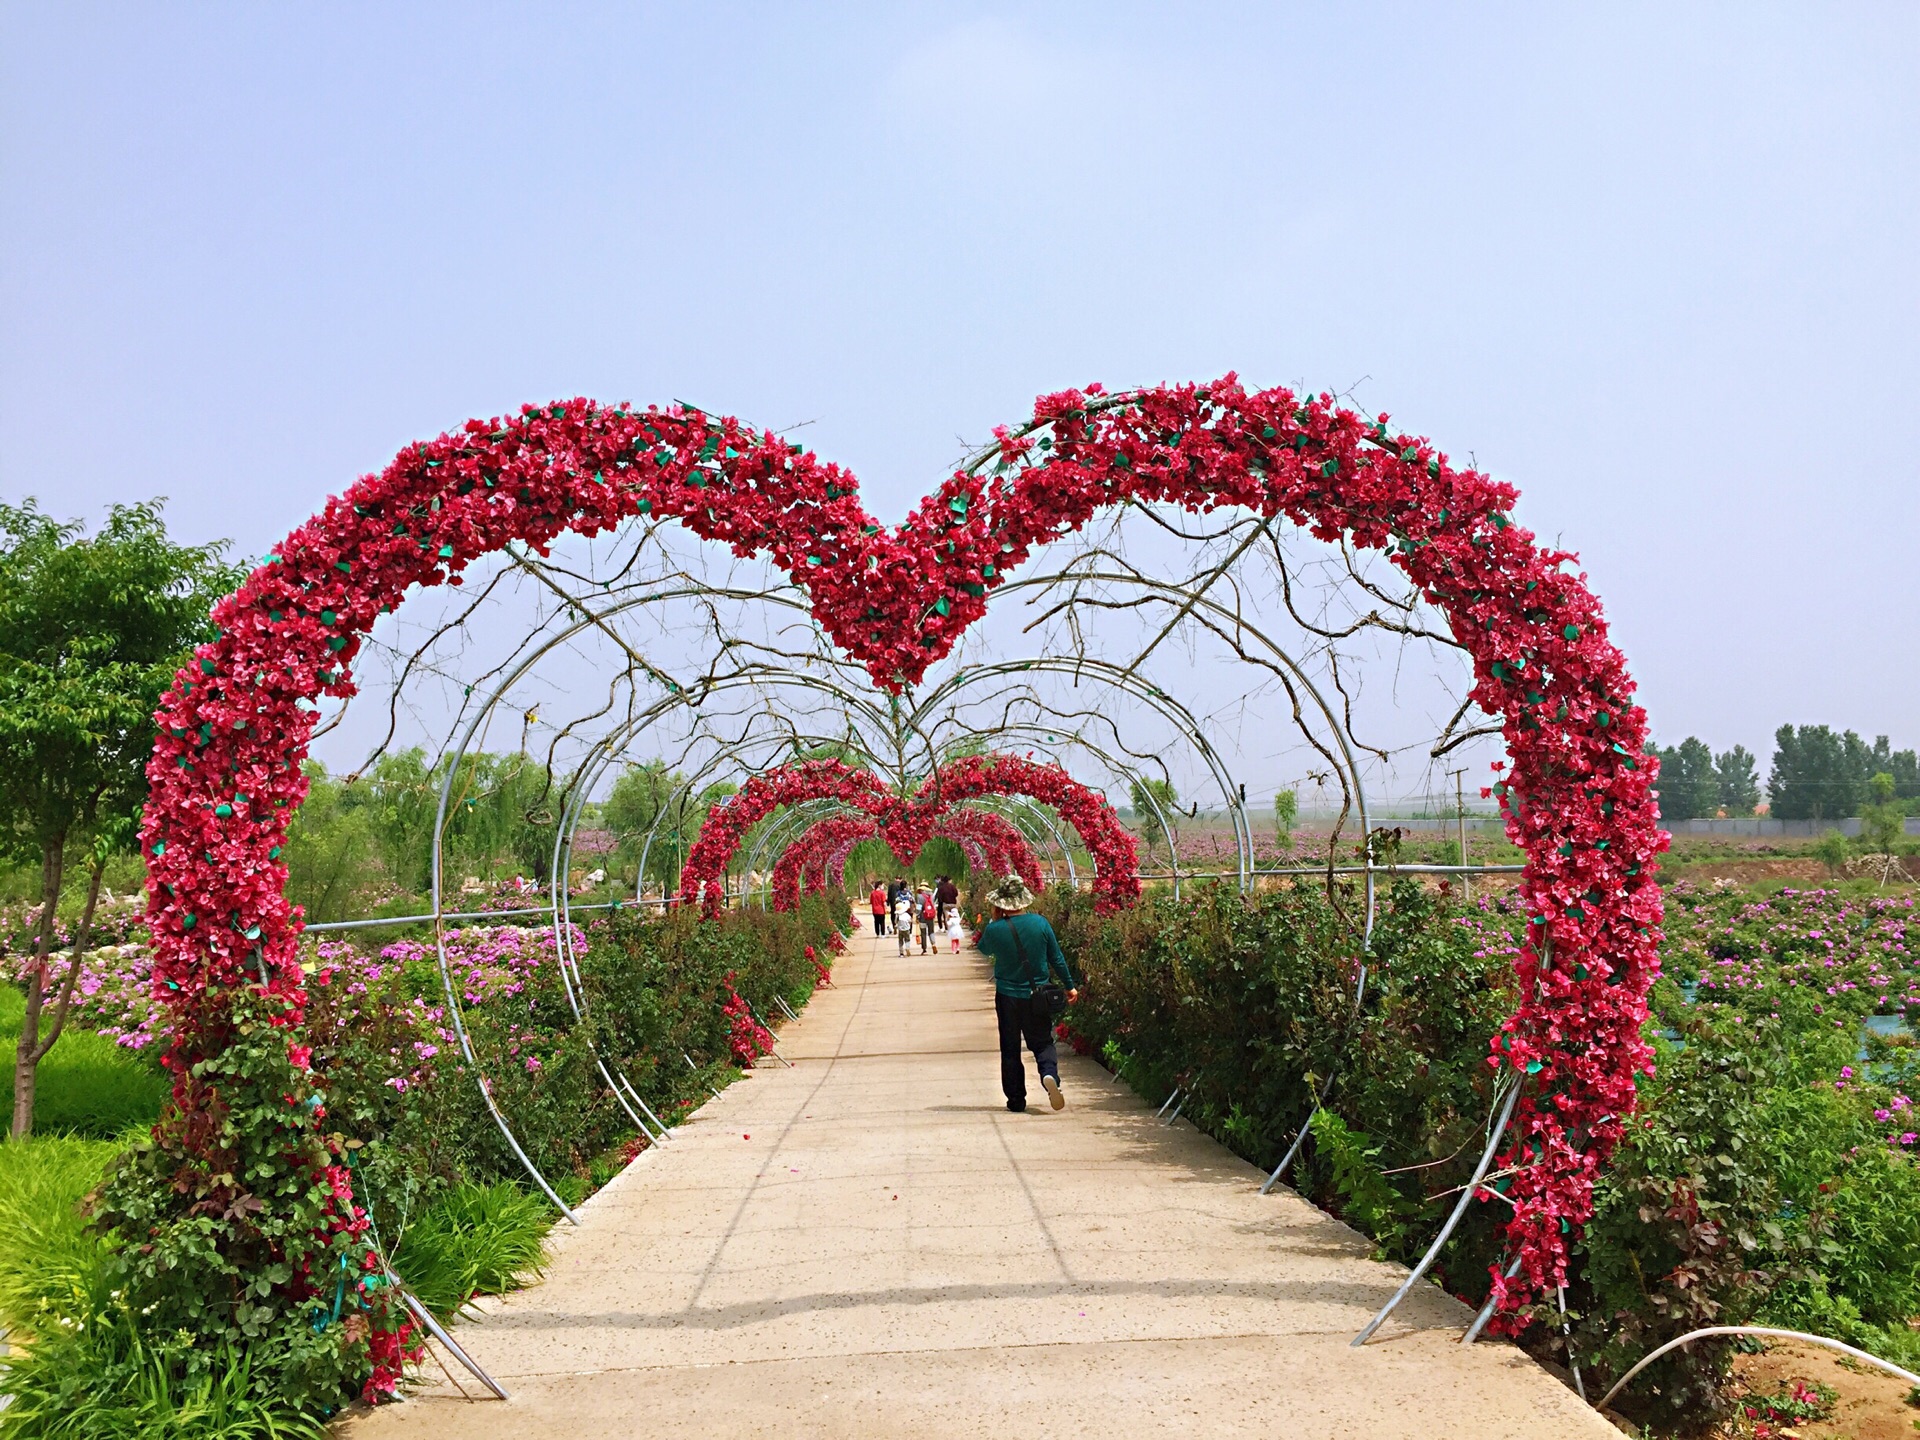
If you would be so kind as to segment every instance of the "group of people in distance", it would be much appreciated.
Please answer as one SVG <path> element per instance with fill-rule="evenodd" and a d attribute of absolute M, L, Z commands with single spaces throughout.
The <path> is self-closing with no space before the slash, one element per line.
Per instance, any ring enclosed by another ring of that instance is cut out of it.
<path fill-rule="evenodd" d="M 975 938 L 980 951 L 992 962 L 1002 1085 L 1008 1111 L 1019 1113 L 1026 1110 L 1026 1080 L 1022 1047 L 1032 1052 L 1050 1107 L 1057 1112 L 1066 1105 L 1060 1082 L 1055 1027 L 1067 1005 L 1078 998 L 1077 985 L 1049 921 L 1029 912 L 1035 897 L 1018 874 L 1003 876 L 985 897 L 996 913 Z M 897 876 L 889 885 L 874 881 L 869 896 L 876 937 L 884 936 L 891 919 L 900 954 L 906 954 L 909 940 L 917 933 L 922 955 L 937 947 L 936 930 L 943 926 L 957 955 L 962 935 L 957 884 L 943 874 L 934 886 L 915 887 Z"/>
<path fill-rule="evenodd" d="M 923 882 L 918 888 L 899 876 L 884 884 L 875 879 L 869 896 L 876 937 L 886 934 L 891 920 L 900 954 L 906 954 L 909 942 L 917 936 L 922 955 L 937 947 L 940 930 L 944 930 L 957 954 L 962 937 L 958 887 L 949 876 L 941 875 L 932 887 Z"/>

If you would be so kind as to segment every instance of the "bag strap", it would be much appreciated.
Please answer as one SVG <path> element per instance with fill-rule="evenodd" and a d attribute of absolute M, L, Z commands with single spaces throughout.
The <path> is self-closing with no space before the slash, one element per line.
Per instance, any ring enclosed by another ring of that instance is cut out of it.
<path fill-rule="evenodd" d="M 1010 917 L 1005 923 L 1008 924 L 1023 971 L 1030 973 L 1030 964 L 1018 928 Z M 1051 982 L 1051 974 L 1044 972 L 1039 978 L 1038 985 L 1043 986 Z"/>

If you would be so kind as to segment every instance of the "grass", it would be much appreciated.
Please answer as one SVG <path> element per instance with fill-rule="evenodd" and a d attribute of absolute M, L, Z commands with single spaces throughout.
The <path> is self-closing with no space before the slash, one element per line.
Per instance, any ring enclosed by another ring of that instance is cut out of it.
<path fill-rule="evenodd" d="M 15 1332 L 38 1333 L 51 1318 L 89 1314 L 104 1297 L 104 1271 L 109 1252 L 101 1240 L 87 1232 L 85 1218 L 77 1211 L 80 1200 L 97 1185 L 119 1146 L 118 1142 L 43 1136 L 0 1143 L 0 1324 Z"/>
<path fill-rule="evenodd" d="M 12 1402 L 0 1415 L 0 1435 L 36 1440 L 325 1440 L 324 1420 L 258 1395 L 249 1357 L 224 1344 L 195 1368 L 149 1347 L 123 1311 L 85 1328 L 38 1341 L 0 1373 L 0 1389 Z"/>
<path fill-rule="evenodd" d="M 391 1260 L 404 1285 L 433 1313 L 443 1319 L 453 1316 L 475 1295 L 504 1293 L 543 1268 L 545 1239 L 555 1217 L 546 1201 L 508 1181 L 490 1185 L 464 1184 L 446 1193 L 424 1210 L 402 1234 Z"/>
<path fill-rule="evenodd" d="M 122 1141 L 41 1135 L 0 1144 L 0 1320 L 14 1349 L 0 1364 L 0 1436 L 38 1440 L 322 1440 L 322 1421 L 259 1395 L 249 1357 L 228 1347 L 207 1357 L 162 1353 L 141 1335 L 113 1292 L 112 1243 L 90 1231 L 79 1202 L 97 1185 Z"/>
<path fill-rule="evenodd" d="M 101 1035 L 69 1026 L 38 1068 L 35 1101 L 35 1130 L 106 1139 L 157 1119 L 169 1087 L 165 1076 L 149 1061 Z M 25 1007 L 24 996 L 10 985 L 0 985 L 0 1101 L 11 1114 L 15 1052 Z"/>

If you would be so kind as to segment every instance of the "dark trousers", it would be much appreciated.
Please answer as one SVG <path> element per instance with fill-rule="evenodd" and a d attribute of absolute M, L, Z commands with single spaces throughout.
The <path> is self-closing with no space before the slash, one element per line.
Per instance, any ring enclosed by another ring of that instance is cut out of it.
<path fill-rule="evenodd" d="M 886 916 L 884 912 L 873 912 L 874 932 L 877 937 L 886 934 Z"/>
<path fill-rule="evenodd" d="M 1052 1018 L 1045 1001 L 1037 998 L 1017 998 L 996 992 L 995 1005 L 1000 1049 L 1002 1086 L 1007 1101 L 1025 1104 L 1026 1084 L 1021 1046 L 1023 1042 L 1032 1051 L 1039 1074 L 1059 1080 L 1059 1073 Z"/>

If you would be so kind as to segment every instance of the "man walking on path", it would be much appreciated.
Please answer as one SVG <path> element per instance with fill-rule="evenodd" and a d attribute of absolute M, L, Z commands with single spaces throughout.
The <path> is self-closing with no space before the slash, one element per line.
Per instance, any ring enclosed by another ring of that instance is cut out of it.
<path fill-rule="evenodd" d="M 1008 874 L 987 894 L 996 914 L 980 931 L 975 943 L 993 962 L 1002 1084 L 1008 1110 L 1019 1114 L 1026 1109 L 1026 1083 L 1021 1048 L 1023 1040 L 1033 1055 L 1052 1109 L 1064 1109 L 1053 1030 L 1054 1018 L 1049 993 L 1054 972 L 1064 981 L 1067 1001 L 1077 1000 L 1077 988 L 1053 929 L 1044 917 L 1027 913 L 1034 896 L 1017 874 Z"/>
<path fill-rule="evenodd" d="M 889 905 L 889 898 L 886 890 L 876 878 L 869 898 L 874 925 L 874 935 L 878 937 L 886 934 L 886 921 Z"/>
<path fill-rule="evenodd" d="M 949 911 L 958 909 L 959 891 L 957 886 L 950 876 L 944 875 L 939 877 L 934 897 L 939 908 L 941 922 L 943 925 L 948 921 Z"/>

